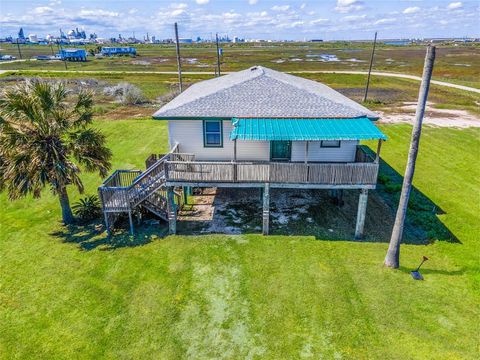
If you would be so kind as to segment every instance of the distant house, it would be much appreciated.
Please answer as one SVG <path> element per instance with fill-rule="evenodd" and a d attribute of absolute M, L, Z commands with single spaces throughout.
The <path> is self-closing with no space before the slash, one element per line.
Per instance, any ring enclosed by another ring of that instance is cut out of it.
<path fill-rule="evenodd" d="M 132 177 L 129 173 L 115 173 L 99 188 L 108 226 L 108 215 L 122 211 L 132 213 L 132 206 L 144 206 L 158 212 L 165 205 L 164 218 L 169 221 L 171 232 L 175 232 L 176 214 L 172 191 L 185 187 L 254 187 L 263 189 L 263 234 L 269 234 L 269 188 L 331 189 L 340 192 L 344 189 L 360 189 L 358 216 L 355 237 L 362 237 L 368 194 L 368 190 L 376 187 L 381 142 L 387 138 L 373 123 L 379 116 L 324 84 L 258 66 L 249 69 L 194 84 L 160 109 L 153 115 L 154 119 L 168 121 L 170 153 L 159 159 L 154 158 L 145 172 Z M 374 158 L 360 144 L 360 140 L 378 140 L 377 154 Z M 124 191 L 123 198 L 118 196 L 118 191 Z M 116 200 L 125 199 L 125 204 Z"/>
<path fill-rule="evenodd" d="M 101 52 L 102 55 L 107 56 L 128 55 L 136 55 L 136 48 L 132 47 L 102 47 Z"/>
<path fill-rule="evenodd" d="M 65 48 L 67 49 L 61 49 L 58 55 L 61 60 L 72 61 L 86 61 L 87 54 L 85 50 L 83 49 L 69 48 Z"/>

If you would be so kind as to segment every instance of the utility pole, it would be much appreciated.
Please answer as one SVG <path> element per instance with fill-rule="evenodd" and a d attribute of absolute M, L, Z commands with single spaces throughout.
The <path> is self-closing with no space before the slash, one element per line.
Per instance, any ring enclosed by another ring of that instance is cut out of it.
<path fill-rule="evenodd" d="M 220 57 L 219 46 L 218 33 L 216 33 L 216 43 L 217 61 L 217 76 L 219 77 L 221 75 L 220 70 Z"/>
<path fill-rule="evenodd" d="M 21 52 L 19 42 L 17 37 L 17 46 L 20 60 L 21 58 L 22 60 L 22 54 Z"/>
<path fill-rule="evenodd" d="M 374 41 L 371 56 L 368 74 L 367 80 L 363 102 L 366 102 L 367 100 L 368 93 L 370 80 L 371 72 L 373 64 L 375 50 L 377 37 L 377 32 L 375 32 Z"/>
<path fill-rule="evenodd" d="M 422 79 L 419 94 L 411 140 L 407 163 L 401 194 L 387 254 L 384 263 L 387 267 L 398 268 L 399 266 L 400 244 L 402 239 L 407 209 L 411 190 L 419 144 L 421 133 L 423 119 L 428 95 L 435 57 L 435 46 L 428 46 L 426 54 Z"/>
<path fill-rule="evenodd" d="M 65 69 L 66 70 L 68 70 L 65 54 L 63 53 L 63 49 L 60 42 L 57 42 L 58 47 L 59 45 L 60 51 L 60 57 L 63 58 Z"/>
<path fill-rule="evenodd" d="M 178 26 L 176 22 L 175 21 L 174 27 L 175 31 L 176 45 L 176 54 L 177 60 L 178 74 L 179 88 L 180 94 L 183 90 L 182 77 L 181 63 L 180 52 L 179 38 L 178 33 Z"/>

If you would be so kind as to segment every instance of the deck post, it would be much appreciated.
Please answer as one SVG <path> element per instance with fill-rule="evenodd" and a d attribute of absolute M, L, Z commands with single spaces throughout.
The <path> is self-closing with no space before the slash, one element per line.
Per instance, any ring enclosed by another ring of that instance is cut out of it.
<path fill-rule="evenodd" d="M 104 218 L 107 234 L 107 236 L 110 236 L 111 235 L 109 222 L 108 219 L 108 213 L 104 210 L 103 209 L 104 214 Z"/>
<path fill-rule="evenodd" d="M 342 206 L 344 205 L 343 197 L 344 191 L 343 189 L 337 189 L 337 195 L 336 199 L 337 201 L 337 205 L 341 207 Z"/>
<path fill-rule="evenodd" d="M 176 223 L 177 217 L 176 206 L 174 200 L 174 194 L 173 187 L 168 185 L 167 190 L 167 210 L 169 226 L 169 234 L 176 234 Z"/>
<path fill-rule="evenodd" d="M 355 239 L 358 240 L 362 239 L 364 234 L 364 227 L 366 212 L 368 197 L 368 189 L 361 189 L 360 196 L 359 194 L 359 199 L 357 215 L 357 219 L 355 231 Z"/>
<path fill-rule="evenodd" d="M 132 214 L 131 210 L 129 210 L 128 213 L 130 228 L 130 235 L 134 236 L 134 227 L 133 223 Z"/>
<path fill-rule="evenodd" d="M 237 139 L 234 139 L 234 152 L 233 156 L 234 154 L 233 159 L 235 163 L 237 160 Z"/>
<path fill-rule="evenodd" d="M 269 227 L 270 207 L 269 208 L 270 201 L 270 193 L 269 195 L 270 184 L 266 182 L 264 187 L 263 194 L 263 214 L 262 212 L 263 225 L 262 234 L 264 235 L 268 235 L 269 233 Z"/>
<path fill-rule="evenodd" d="M 305 156 L 304 163 L 307 164 L 308 160 L 308 153 L 309 145 L 309 141 L 305 141 Z"/>
<path fill-rule="evenodd" d="M 380 139 L 379 138 L 378 142 L 376 154 L 375 163 L 379 163 L 380 155 L 380 153 L 382 142 L 384 140 Z"/>

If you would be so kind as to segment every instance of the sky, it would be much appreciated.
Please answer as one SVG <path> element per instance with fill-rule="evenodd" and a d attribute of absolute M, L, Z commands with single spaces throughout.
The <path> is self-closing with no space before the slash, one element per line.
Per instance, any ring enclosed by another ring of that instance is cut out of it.
<path fill-rule="evenodd" d="M 467 37 L 480 37 L 480 0 L 451 1 L 433 0 L 247 0 L 184 0 L 178 1 L 107 0 L 0 0 L 0 36 L 16 35 L 22 26 L 26 35 L 35 34 L 42 38 L 49 34 L 58 36 L 60 27 L 64 32 L 78 27 L 88 34 L 95 32 L 99 37 L 107 38 L 121 34 L 125 37 L 134 35 L 141 39 L 148 33 L 160 39 L 173 38 L 173 23 L 178 21 L 180 37 L 189 38 L 201 37 L 209 39 L 216 32 L 249 39 L 296 40 L 312 39 L 343 40 L 370 39 L 375 31 L 379 32 L 379 38 Z"/>

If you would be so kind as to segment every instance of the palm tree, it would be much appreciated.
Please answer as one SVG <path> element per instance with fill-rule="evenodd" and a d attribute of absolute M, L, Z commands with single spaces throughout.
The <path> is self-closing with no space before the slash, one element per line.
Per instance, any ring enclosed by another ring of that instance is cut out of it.
<path fill-rule="evenodd" d="M 64 224 L 71 224 L 74 220 L 70 206 L 67 190 L 67 185 L 74 185 L 82 194 L 84 189 L 80 176 L 81 167 L 89 172 L 99 172 L 100 176 L 105 177 L 110 169 L 111 152 L 105 145 L 105 136 L 98 131 L 89 127 L 92 121 L 92 93 L 81 91 L 75 96 L 71 96 L 63 84 L 36 80 L 26 82 L 7 89 L 0 94 L 0 190 L 5 189 L 12 200 L 31 194 L 36 198 L 40 197 L 42 189 L 48 186 L 59 198 Z"/>

